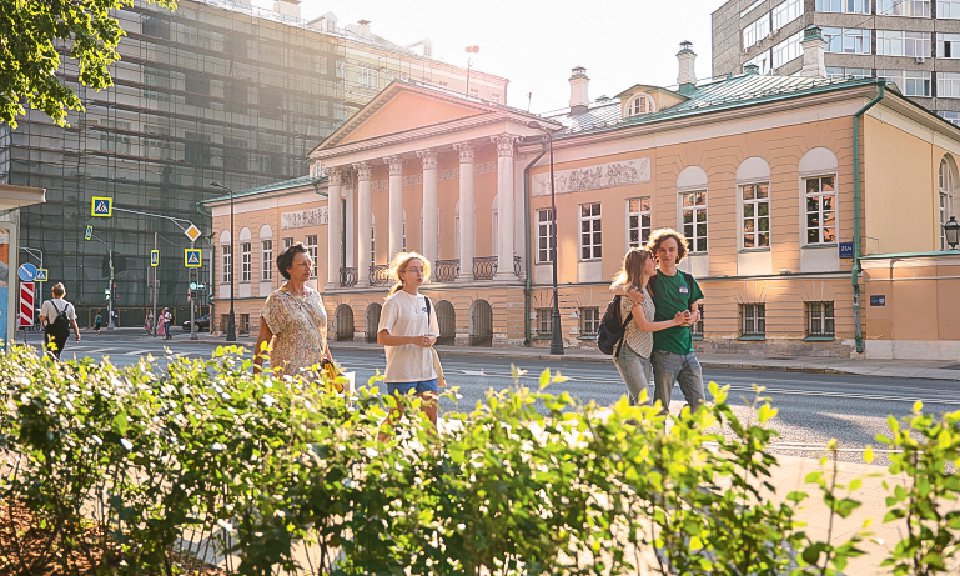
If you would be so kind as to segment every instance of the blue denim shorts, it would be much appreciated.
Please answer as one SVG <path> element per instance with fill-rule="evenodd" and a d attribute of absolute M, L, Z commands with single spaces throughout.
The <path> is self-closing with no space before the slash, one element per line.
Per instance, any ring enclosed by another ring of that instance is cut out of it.
<path fill-rule="evenodd" d="M 388 392 L 393 395 L 400 394 L 409 394 L 414 391 L 418 394 L 429 392 L 439 393 L 438 379 L 431 379 L 430 380 L 403 382 L 387 382 Z"/>

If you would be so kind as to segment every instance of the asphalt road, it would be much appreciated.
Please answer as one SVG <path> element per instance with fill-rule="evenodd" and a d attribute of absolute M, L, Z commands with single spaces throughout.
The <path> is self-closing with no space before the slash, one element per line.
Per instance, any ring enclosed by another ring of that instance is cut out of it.
<path fill-rule="evenodd" d="M 923 401 L 927 410 L 939 413 L 960 409 L 960 398 L 957 382 L 776 371 L 708 370 L 704 378 L 730 387 L 730 400 L 742 418 L 750 418 L 755 383 L 765 386 L 765 394 L 780 412 L 771 425 L 782 434 L 776 445 L 779 452 L 809 455 L 820 453 L 828 439 L 838 438 L 845 459 L 857 460 L 864 446 L 872 443 L 883 461 L 883 452 L 875 440 L 876 435 L 887 432 L 887 415 L 902 416 L 911 412 L 915 400 Z M 97 359 L 108 357 L 118 365 L 130 365 L 146 354 L 161 358 L 169 353 L 195 357 L 209 357 L 216 345 L 190 341 L 178 329 L 170 342 L 129 334 L 103 333 L 100 337 L 86 331 L 82 343 L 68 342 L 64 358 L 88 356 Z M 490 389 L 500 389 L 514 385 L 511 373 L 512 359 L 503 357 L 481 357 L 443 353 L 445 373 L 451 385 L 459 387 L 458 398 L 443 401 L 443 410 L 470 409 Z M 566 391 L 583 402 L 592 400 L 601 405 L 613 404 L 626 392 L 613 364 L 564 360 L 556 364 L 569 380 L 550 386 L 553 392 Z M 382 350 L 373 346 L 370 350 L 334 350 L 338 362 L 348 370 L 356 371 L 359 385 L 386 366 Z M 549 365 L 545 361 L 524 359 L 520 368 L 528 372 L 518 382 L 535 388 L 539 373 Z M 677 411 L 684 405 L 679 389 L 675 388 L 671 409 Z M 30 334 L 27 341 L 35 346 L 39 341 L 39 334 Z M 161 359 L 155 365 L 161 368 L 165 362 Z"/>

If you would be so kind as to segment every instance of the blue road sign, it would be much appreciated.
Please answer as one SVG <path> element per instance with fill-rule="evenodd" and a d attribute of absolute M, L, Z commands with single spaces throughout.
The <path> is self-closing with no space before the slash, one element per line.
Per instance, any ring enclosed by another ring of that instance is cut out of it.
<path fill-rule="evenodd" d="M 184 256 L 185 266 L 189 268 L 197 267 L 201 267 L 202 257 L 202 249 L 196 248 L 184 248 Z"/>
<path fill-rule="evenodd" d="M 93 196 L 91 200 L 91 216 L 106 217 L 112 217 L 112 197 L 97 196 Z"/>
<path fill-rule="evenodd" d="M 160 250 L 151 250 L 150 259 L 150 264 L 153 268 L 159 266 L 160 256 Z"/>
<path fill-rule="evenodd" d="M 38 268 L 35 276 L 34 281 L 39 282 L 47 282 L 48 273 L 47 269 Z"/>
<path fill-rule="evenodd" d="M 35 280 L 37 274 L 37 270 L 36 266 L 30 263 L 23 263 L 18 269 L 18 276 L 21 282 L 31 282 Z"/>

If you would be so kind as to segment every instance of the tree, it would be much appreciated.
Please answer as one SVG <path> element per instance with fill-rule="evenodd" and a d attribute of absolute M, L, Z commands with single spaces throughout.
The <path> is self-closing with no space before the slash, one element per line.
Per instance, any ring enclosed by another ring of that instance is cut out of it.
<path fill-rule="evenodd" d="M 124 33 L 114 11 L 132 6 L 135 0 L 0 0 L 0 125 L 5 124 L 16 129 L 18 116 L 26 115 L 25 105 L 42 111 L 61 127 L 65 124 L 66 111 L 84 109 L 81 100 L 59 75 L 63 56 L 79 64 L 79 83 L 99 91 L 114 84 L 107 68 L 120 58 L 116 49 Z M 172 10 L 176 8 L 176 0 L 146 0 Z"/>

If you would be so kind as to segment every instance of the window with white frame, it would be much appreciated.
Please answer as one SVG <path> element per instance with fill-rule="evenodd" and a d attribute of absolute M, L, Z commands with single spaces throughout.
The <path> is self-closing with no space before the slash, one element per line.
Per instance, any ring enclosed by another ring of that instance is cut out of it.
<path fill-rule="evenodd" d="M 877 77 L 882 78 L 897 85 L 905 96 L 931 96 L 931 72 L 911 70 L 877 70 Z"/>
<path fill-rule="evenodd" d="M 650 197 L 639 197 L 627 199 L 627 231 L 628 247 L 640 247 L 646 244 L 650 236 L 651 222 Z"/>
<path fill-rule="evenodd" d="M 250 283 L 252 276 L 252 247 L 251 242 L 241 242 L 241 283 Z"/>
<path fill-rule="evenodd" d="M 947 249 L 946 239 L 943 226 L 947 221 L 952 212 L 953 188 L 955 184 L 953 173 L 953 167 L 948 157 L 941 160 L 939 171 L 939 214 L 941 249 Z"/>
<path fill-rule="evenodd" d="M 931 53 L 930 35 L 925 32 L 918 32 L 894 30 L 876 30 L 876 36 L 877 48 L 876 52 L 878 55 L 920 57 L 929 57 Z"/>
<path fill-rule="evenodd" d="M 580 204 L 580 252 L 581 260 L 596 260 L 602 258 L 602 236 L 601 203 Z"/>
<path fill-rule="evenodd" d="M 370 261 L 371 265 L 376 265 L 376 227 L 372 223 L 370 234 L 371 234 L 370 245 Z"/>
<path fill-rule="evenodd" d="M 741 201 L 741 233 L 741 249 L 769 248 L 770 244 L 769 186 L 768 182 L 740 185 Z"/>
<path fill-rule="evenodd" d="M 801 56 L 802 52 L 802 47 L 803 31 L 791 36 L 774 46 L 772 50 L 773 54 L 773 68 L 778 68 L 791 61 Z"/>
<path fill-rule="evenodd" d="M 871 54 L 871 35 L 870 30 L 849 28 L 823 27 L 821 31 L 826 44 L 824 48 L 826 52 L 839 53 Z"/>
<path fill-rule="evenodd" d="M 949 122 L 957 126 L 960 126 L 960 111 L 938 111 L 937 113 L 940 117 Z"/>
<path fill-rule="evenodd" d="M 862 14 L 870 14 L 870 0 L 816 0 L 815 5 L 815 10 L 819 12 L 841 13 Z"/>
<path fill-rule="evenodd" d="M 294 241 L 295 240 L 291 237 L 284 237 L 283 240 L 283 247 L 284 251 L 288 249 L 293 245 Z"/>
<path fill-rule="evenodd" d="M 948 59 L 960 59 L 960 34 L 956 34 L 938 33 L 936 37 L 937 39 L 937 57 Z"/>
<path fill-rule="evenodd" d="M 806 337 L 835 337 L 835 324 L 834 301 L 811 301 L 805 303 Z"/>
<path fill-rule="evenodd" d="M 273 254 L 272 239 L 261 240 L 261 281 L 272 281 L 273 277 Z"/>
<path fill-rule="evenodd" d="M 707 190 L 680 193 L 681 213 L 681 218 L 684 236 L 688 239 L 688 249 L 692 252 L 707 252 Z"/>
<path fill-rule="evenodd" d="M 746 49 L 754 45 L 768 36 L 771 32 L 771 22 L 769 13 L 765 13 L 756 20 L 747 25 L 742 32 L 743 48 Z"/>
<path fill-rule="evenodd" d="M 552 308 L 536 308 L 536 328 L 538 336 L 550 336 L 552 333 Z"/>
<path fill-rule="evenodd" d="M 960 98 L 960 73 L 937 72 L 937 96 L 944 98 Z"/>
<path fill-rule="evenodd" d="M 960 0 L 937 0 L 936 15 L 937 19 L 960 19 Z"/>
<path fill-rule="evenodd" d="M 306 248 L 313 261 L 313 266 L 311 274 L 311 278 L 317 278 L 318 260 L 317 235 L 306 235 Z"/>
<path fill-rule="evenodd" d="M 579 309 L 580 325 L 580 336 L 596 336 L 599 330 L 600 318 L 599 307 L 582 307 Z"/>
<path fill-rule="evenodd" d="M 537 209 L 537 263 L 544 263 L 553 262 L 554 247 L 555 240 L 553 232 L 553 212 L 551 208 Z"/>
<path fill-rule="evenodd" d="M 228 244 L 225 244 L 221 246 L 221 252 L 222 264 L 221 268 L 222 272 L 222 283 L 232 283 L 232 245 Z"/>
<path fill-rule="evenodd" d="M 746 64 L 752 64 L 758 66 L 758 73 L 761 75 L 771 74 L 773 70 L 771 55 L 769 50 L 765 50 L 753 58 L 746 62 Z"/>
<path fill-rule="evenodd" d="M 836 67 L 827 67 L 825 68 L 827 78 L 834 79 L 852 78 L 857 79 L 872 78 L 872 70 L 868 68 Z"/>
<path fill-rule="evenodd" d="M 773 30 L 775 31 L 780 29 L 789 23 L 795 20 L 801 16 L 803 12 L 803 0 L 785 0 L 772 9 Z"/>
<path fill-rule="evenodd" d="M 877 15 L 889 15 L 913 17 L 930 17 L 930 0 L 877 0 Z"/>
<path fill-rule="evenodd" d="M 807 245 L 836 243 L 836 203 L 835 174 L 804 178 L 805 202 L 805 219 L 806 241 Z"/>
<path fill-rule="evenodd" d="M 640 94 L 632 99 L 629 104 L 627 110 L 627 116 L 631 116 L 648 113 L 655 112 L 655 105 L 653 99 L 649 96 L 645 94 Z"/>
<path fill-rule="evenodd" d="M 751 303 L 749 304 L 740 304 L 739 308 L 740 312 L 740 316 L 741 336 L 750 337 L 760 337 L 765 336 L 765 304 L 761 303 Z"/>

